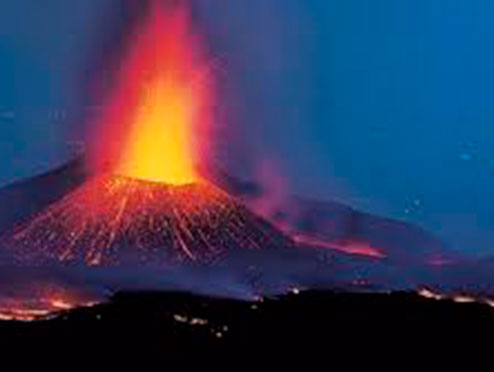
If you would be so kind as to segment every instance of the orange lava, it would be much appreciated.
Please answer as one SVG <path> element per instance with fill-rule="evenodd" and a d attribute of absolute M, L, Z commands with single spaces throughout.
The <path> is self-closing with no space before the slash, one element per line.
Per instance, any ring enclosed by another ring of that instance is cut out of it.
<path fill-rule="evenodd" d="M 100 130 L 92 141 L 94 145 L 91 156 L 95 166 L 116 175 L 176 185 L 198 182 L 197 164 L 205 157 L 207 139 L 205 135 L 210 121 L 210 111 L 212 99 L 212 80 L 202 44 L 197 34 L 193 32 L 187 9 L 182 1 L 175 5 L 164 6 L 161 1 L 152 1 L 148 17 L 137 28 L 117 76 L 117 84 L 110 98 L 99 124 Z"/>
<path fill-rule="evenodd" d="M 28 292 L 18 294 L 5 298 L 0 298 L 0 321 L 17 321 L 28 322 L 51 319 L 65 312 L 76 308 L 85 307 L 91 307 L 99 303 L 95 301 L 89 301 L 83 294 L 72 292 L 63 288 L 55 286 L 39 284 L 34 284 Z"/>
<path fill-rule="evenodd" d="M 293 238 L 297 243 L 320 248 L 324 248 L 331 249 L 344 252 L 349 254 L 356 255 L 365 256 L 373 258 L 381 259 L 386 257 L 385 253 L 375 248 L 371 247 L 370 243 L 366 242 L 359 241 L 343 242 L 345 243 L 335 242 L 330 242 L 307 236 L 302 235 L 298 235 L 293 237 Z"/>

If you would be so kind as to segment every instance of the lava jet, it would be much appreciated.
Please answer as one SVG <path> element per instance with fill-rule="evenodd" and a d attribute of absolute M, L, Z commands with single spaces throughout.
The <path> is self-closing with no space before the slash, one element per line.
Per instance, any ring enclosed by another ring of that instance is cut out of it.
<path fill-rule="evenodd" d="M 129 49 L 125 52 L 113 91 L 98 122 L 96 135 L 92 136 L 89 146 L 88 163 L 94 174 L 80 186 L 16 227 L 7 244 L 17 262 L 30 265 L 57 263 L 91 266 L 129 264 L 171 264 L 179 262 L 213 263 L 223 259 L 231 250 L 280 248 L 293 245 L 291 239 L 251 212 L 239 202 L 201 176 L 197 165 L 207 157 L 207 135 L 212 116 L 213 92 L 211 71 L 199 38 L 192 30 L 187 10 L 180 6 L 166 7 L 156 0 L 152 5 L 148 17 L 137 27 Z"/>

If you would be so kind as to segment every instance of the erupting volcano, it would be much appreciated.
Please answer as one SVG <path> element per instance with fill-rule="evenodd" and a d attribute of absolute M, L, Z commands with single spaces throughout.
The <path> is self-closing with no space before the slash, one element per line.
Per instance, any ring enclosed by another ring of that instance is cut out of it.
<path fill-rule="evenodd" d="M 105 265 L 117 265 L 122 263 L 159 264 L 188 261 L 213 262 L 222 259 L 230 249 L 261 249 L 291 246 L 291 240 L 224 192 L 201 177 L 196 168 L 206 155 L 207 133 L 210 121 L 212 100 L 211 75 L 199 38 L 192 31 L 187 10 L 182 6 L 166 7 L 154 0 L 149 17 L 139 27 L 125 56 L 115 86 L 99 124 L 100 131 L 92 138 L 89 155 L 90 164 L 97 172 L 80 187 L 15 229 L 10 245 L 17 262 L 39 264 L 61 262 L 66 264 Z"/>

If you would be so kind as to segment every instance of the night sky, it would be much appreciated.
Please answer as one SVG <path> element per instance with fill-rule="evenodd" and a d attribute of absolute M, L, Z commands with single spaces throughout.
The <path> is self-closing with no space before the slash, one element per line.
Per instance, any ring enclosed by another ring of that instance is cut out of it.
<path fill-rule="evenodd" d="M 285 178 L 290 191 L 319 198 L 340 200 L 359 209 L 416 223 L 438 234 L 452 247 L 465 252 L 486 255 L 494 255 L 494 199 L 491 194 L 494 184 L 494 2 L 487 0 L 195 0 L 194 16 L 204 31 L 218 64 L 221 98 L 219 121 L 229 134 L 226 147 L 235 163 L 231 172 L 247 178 L 256 166 L 269 158 Z M 123 3 L 119 0 L 2 0 L 0 11 L 0 185 L 46 170 L 65 161 L 69 155 L 68 142 L 81 140 L 88 112 L 87 89 L 89 77 L 101 60 L 106 44 L 121 28 Z"/>

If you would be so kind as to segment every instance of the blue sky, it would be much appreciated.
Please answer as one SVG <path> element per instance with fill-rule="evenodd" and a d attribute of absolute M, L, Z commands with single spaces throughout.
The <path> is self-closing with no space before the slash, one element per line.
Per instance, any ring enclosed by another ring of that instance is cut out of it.
<path fill-rule="evenodd" d="M 494 2 L 485 0 L 193 0 L 195 17 L 202 27 L 221 66 L 222 100 L 220 121 L 232 134 L 225 146 L 245 169 L 266 157 L 273 158 L 293 190 L 300 194 L 343 201 L 360 209 L 417 223 L 438 234 L 450 245 L 467 253 L 494 254 L 494 156 Z M 63 161 L 67 155 L 67 141 L 77 139 L 84 129 L 85 86 L 91 67 L 101 57 L 104 41 L 117 31 L 122 14 L 122 2 L 118 0 L 51 1 L 23 0 L 3 0 L 0 8 L 0 184 L 31 175 Z M 244 168 L 238 165 L 236 171 L 241 174 Z"/>

